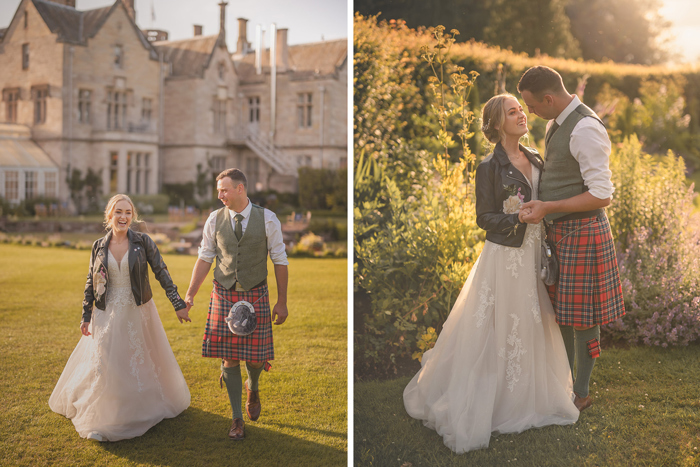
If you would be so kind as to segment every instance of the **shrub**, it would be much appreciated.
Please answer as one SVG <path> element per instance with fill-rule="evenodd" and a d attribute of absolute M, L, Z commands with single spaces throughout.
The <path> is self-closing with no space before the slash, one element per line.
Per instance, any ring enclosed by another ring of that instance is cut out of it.
<path fill-rule="evenodd" d="M 347 202 L 347 169 L 340 169 L 336 170 L 326 169 L 317 169 L 309 167 L 303 167 L 298 170 L 299 176 L 299 205 L 304 209 L 327 209 L 339 211 L 345 211 Z"/>
<path fill-rule="evenodd" d="M 294 245 L 290 252 L 290 256 L 303 257 L 330 258 L 339 256 L 338 251 L 345 251 L 339 255 L 347 254 L 346 250 L 340 249 L 336 251 L 328 247 L 321 236 L 315 235 L 312 231 L 302 236 L 297 245 Z"/>
<path fill-rule="evenodd" d="M 328 218 L 321 219 L 312 216 L 308 226 L 308 230 L 324 235 L 330 240 L 332 241 L 347 240 L 347 225 L 345 219 L 339 220 Z"/>
<path fill-rule="evenodd" d="M 427 49 L 422 52 L 425 59 L 438 70 L 431 82 L 435 98 L 434 107 L 440 127 L 437 138 L 442 153 L 432 158 L 424 152 L 417 152 L 411 157 L 426 159 L 418 165 L 427 165 L 432 160 L 431 175 L 403 190 L 405 183 L 400 164 L 383 164 L 382 158 L 361 151 L 357 166 L 355 187 L 356 191 L 355 226 L 356 286 L 370 294 L 372 313 L 365 313 L 363 327 L 357 335 L 357 346 L 364 352 L 362 357 L 375 362 L 388 358 L 395 362 L 397 357 L 419 357 L 428 346 L 417 346 L 429 327 L 440 330 L 483 245 L 483 232 L 476 225 L 472 179 L 474 154 L 470 153 L 467 142 L 472 135 L 467 130 L 473 119 L 467 103 L 473 81 L 458 68 L 450 75 L 449 84 L 442 80 L 442 72 L 453 37 L 437 27 L 434 31 L 437 46 L 434 53 Z M 454 144 L 448 127 L 451 119 L 460 121 L 458 136 L 461 141 L 461 155 L 457 163 L 453 163 L 447 150 Z M 366 196 L 374 190 L 383 193 L 381 201 Z"/>
<path fill-rule="evenodd" d="M 169 206 L 179 206 L 183 204 L 186 206 L 194 206 L 196 203 L 194 194 L 195 188 L 194 182 L 189 182 L 185 183 L 181 183 L 163 184 L 163 192 L 168 198 Z"/>
<path fill-rule="evenodd" d="M 611 159 L 611 168 L 616 191 L 613 204 L 608 211 L 613 231 L 617 233 L 618 259 L 627 314 L 623 318 L 604 327 L 605 332 L 613 338 L 648 345 L 686 345 L 700 338 L 700 220 L 693 213 L 693 190 L 685 185 L 685 167 L 682 158 L 669 154 L 659 159 L 644 153 L 636 137 L 632 137 L 615 147 Z"/>

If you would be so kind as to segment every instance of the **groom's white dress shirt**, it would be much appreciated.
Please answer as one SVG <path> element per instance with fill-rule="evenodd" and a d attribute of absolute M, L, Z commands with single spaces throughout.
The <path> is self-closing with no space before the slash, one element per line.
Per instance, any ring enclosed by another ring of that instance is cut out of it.
<path fill-rule="evenodd" d="M 577 123 L 572 132 L 569 145 L 570 151 L 580 166 L 582 178 L 589 189 L 589 193 L 599 199 L 605 199 L 612 196 L 614 189 L 611 179 L 612 174 L 609 168 L 609 160 L 611 152 L 611 143 L 604 126 L 592 118 L 585 117 Z M 573 100 L 560 114 L 556 119 L 548 121 L 547 131 L 555 120 L 561 126 L 566 119 L 581 103 L 578 96 L 574 96 Z"/>
<path fill-rule="evenodd" d="M 281 229 L 281 225 L 275 214 L 271 211 L 265 208 L 264 213 L 265 228 L 267 239 L 267 245 L 271 261 L 276 265 L 289 265 L 287 257 Z M 201 244 L 198 250 L 198 258 L 209 263 L 213 262 L 216 255 L 215 236 L 217 211 L 215 210 L 209 216 L 203 229 L 203 236 Z M 235 232 L 235 216 L 240 213 L 243 217 L 241 225 L 244 234 L 249 220 L 252 204 L 248 198 L 248 203 L 242 212 L 238 213 L 230 209 L 231 224 Z"/>

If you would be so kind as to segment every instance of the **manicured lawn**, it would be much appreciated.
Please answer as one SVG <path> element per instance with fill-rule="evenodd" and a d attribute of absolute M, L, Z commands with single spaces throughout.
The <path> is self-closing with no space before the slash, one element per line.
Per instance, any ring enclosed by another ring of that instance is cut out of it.
<path fill-rule="evenodd" d="M 591 386 L 594 405 L 582 413 L 576 425 L 566 427 L 554 426 L 527 431 L 521 434 L 492 436 L 488 449 L 457 455 L 444 446 L 441 436 L 407 415 L 403 406 L 402 393 L 410 377 L 378 382 L 356 382 L 354 386 L 354 461 L 357 466 L 511 466 L 700 466 L 700 346 L 694 345 L 686 348 L 667 349 L 642 347 L 628 349 L 604 349 L 594 368 Z"/>
<path fill-rule="evenodd" d="M 246 422 L 246 440 L 234 443 L 227 438 L 231 412 L 226 392 L 218 387 L 219 360 L 201 358 L 201 345 L 211 284 L 208 280 L 197 295 L 191 315 L 193 323 L 181 325 L 158 283 L 151 277 L 156 304 L 171 345 L 191 391 L 192 405 L 175 419 L 165 420 L 139 438 L 112 443 L 97 443 L 80 438 L 69 419 L 50 411 L 48 399 L 70 354 L 78 341 L 82 295 L 90 252 L 56 248 L 45 248 L 0 244 L 0 371 L 0 465 L 179 465 L 314 466 L 345 465 L 347 457 L 347 271 L 345 259 L 290 259 L 289 308 L 290 316 L 285 324 L 274 328 L 276 359 L 270 372 L 262 375 L 260 385 L 263 414 L 257 422 Z M 195 257 L 165 255 L 165 261 L 182 294 L 186 291 Z M 271 303 L 275 304 L 277 293 L 272 274 L 270 280 Z"/>

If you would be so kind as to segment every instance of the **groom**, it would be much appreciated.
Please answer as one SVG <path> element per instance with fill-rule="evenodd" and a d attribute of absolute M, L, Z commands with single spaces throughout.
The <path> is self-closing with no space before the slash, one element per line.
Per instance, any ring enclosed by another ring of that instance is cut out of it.
<path fill-rule="evenodd" d="M 240 362 L 245 360 L 248 377 L 246 384 L 247 397 L 246 412 L 251 421 L 258 420 L 261 410 L 258 388 L 258 381 L 263 369 L 270 370 L 269 360 L 274 360 L 271 320 L 278 325 L 284 323 L 288 315 L 287 304 L 288 263 L 279 220 L 271 211 L 251 203 L 247 195 L 247 178 L 239 169 L 227 169 L 217 176 L 218 197 L 225 206 L 210 215 L 203 229 L 203 237 L 186 296 L 187 310 L 177 313 L 180 320 L 190 321 L 187 311 L 194 305 L 194 298 L 207 275 L 215 258 L 214 279 L 203 343 L 202 357 L 222 358 L 220 382 L 225 383 L 233 413 L 233 422 L 228 435 L 233 440 L 244 440 L 244 424 L 242 416 L 242 383 Z M 258 326 L 252 334 L 245 336 L 233 335 L 225 321 L 233 304 L 243 299 L 254 305 Z M 278 299 L 271 316 L 267 284 L 267 258 L 268 252 L 274 265 Z"/>
<path fill-rule="evenodd" d="M 574 380 L 575 405 L 581 411 L 593 405 L 589 393 L 589 381 L 596 359 L 600 354 L 600 325 L 616 320 L 625 314 L 618 268 L 610 225 L 603 209 L 611 203 L 613 189 L 609 167 L 611 144 L 604 125 L 595 112 L 581 102 L 578 97 L 567 92 L 560 75 L 554 70 L 545 66 L 535 66 L 525 72 L 517 85 L 529 112 L 549 121 L 545 138 L 545 166 L 541 177 L 539 200 L 524 203 L 521 209 L 531 213 L 522 217 L 528 223 L 538 223 L 544 218 L 550 228 L 560 266 L 559 281 L 548 290 L 562 334 Z M 577 368 L 574 375 L 574 360 Z"/>

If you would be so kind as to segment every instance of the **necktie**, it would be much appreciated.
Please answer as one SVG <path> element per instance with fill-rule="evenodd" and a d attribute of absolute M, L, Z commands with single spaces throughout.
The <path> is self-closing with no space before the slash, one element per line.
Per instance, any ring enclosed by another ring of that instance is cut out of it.
<path fill-rule="evenodd" d="M 545 145 L 548 144 L 548 143 L 552 136 L 556 131 L 559 127 L 559 125 L 555 120 L 547 132 L 545 138 Z"/>
<path fill-rule="evenodd" d="M 243 234 L 242 227 L 242 221 L 244 217 L 240 214 L 236 214 L 235 217 L 236 224 L 235 227 L 235 234 L 236 237 L 239 242 Z"/>

